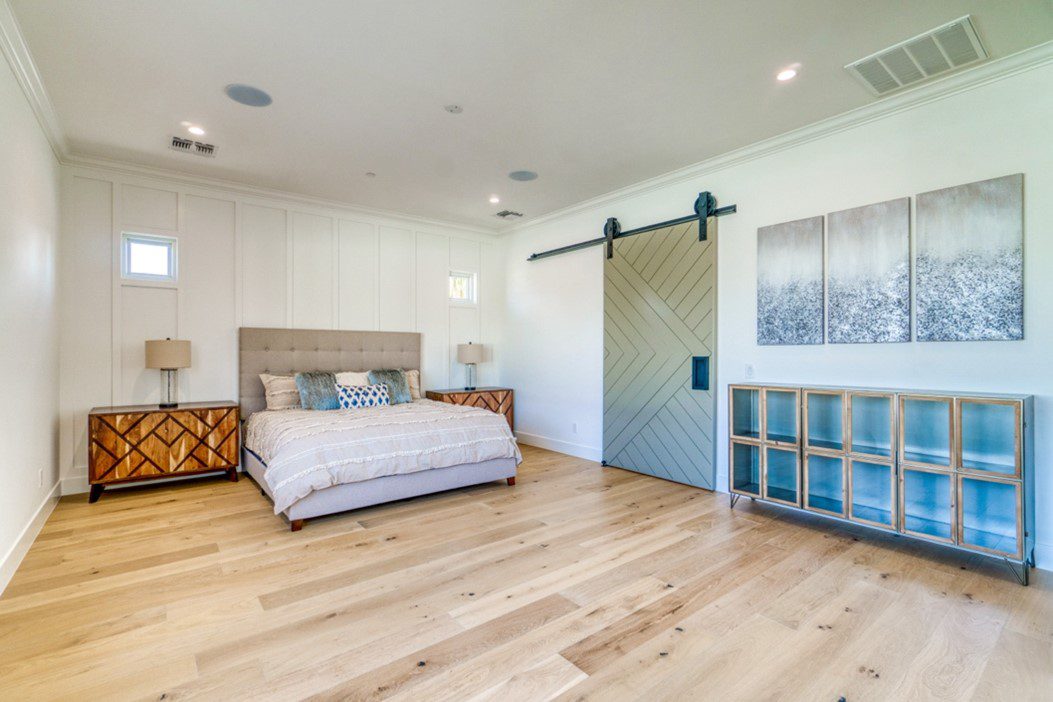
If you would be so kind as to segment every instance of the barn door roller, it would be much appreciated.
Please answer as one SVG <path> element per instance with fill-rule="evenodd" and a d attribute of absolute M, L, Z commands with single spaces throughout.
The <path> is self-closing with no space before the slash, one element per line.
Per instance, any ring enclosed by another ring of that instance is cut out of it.
<path fill-rule="evenodd" d="M 547 257 L 570 252 L 601 244 L 606 244 L 606 258 L 613 258 L 613 244 L 614 240 L 661 229 L 697 220 L 699 224 L 699 241 L 707 241 L 707 222 L 710 217 L 717 217 L 737 212 L 737 205 L 731 205 L 718 208 L 715 198 L 709 191 L 699 193 L 694 206 L 694 214 L 622 232 L 617 218 L 608 218 L 605 224 L 603 237 L 589 240 L 530 255 L 527 260 L 532 261 Z"/>

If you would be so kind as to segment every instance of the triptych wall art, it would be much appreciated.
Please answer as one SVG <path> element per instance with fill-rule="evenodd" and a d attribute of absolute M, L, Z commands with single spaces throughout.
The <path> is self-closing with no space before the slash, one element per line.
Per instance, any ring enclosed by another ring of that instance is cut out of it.
<path fill-rule="evenodd" d="M 822 216 L 758 228 L 757 344 L 764 345 L 883 343 L 911 342 L 911 255 L 910 198 L 903 198 L 827 214 L 824 251 L 824 220 Z M 921 194 L 916 197 L 914 337 L 917 341 L 1019 340 L 1023 338 L 1023 175 L 1018 174 Z"/>

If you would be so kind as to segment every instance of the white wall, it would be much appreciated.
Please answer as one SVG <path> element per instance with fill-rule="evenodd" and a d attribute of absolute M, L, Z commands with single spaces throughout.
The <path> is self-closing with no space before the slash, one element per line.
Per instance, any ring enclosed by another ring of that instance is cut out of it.
<path fill-rule="evenodd" d="M 7 61 L 0 60 L 0 124 L 4 127 L 0 143 L 0 383 L 5 395 L 0 405 L 3 457 L 0 467 L 0 588 L 1 592 L 54 504 L 58 478 L 56 458 L 57 429 L 58 357 L 56 258 L 59 222 L 59 165 Z"/>
<path fill-rule="evenodd" d="M 745 365 L 753 364 L 757 381 L 934 388 L 948 390 L 1035 393 L 1039 564 L 1053 569 L 1053 314 L 1047 309 L 1053 294 L 1053 172 L 1053 64 L 1044 65 L 802 143 L 760 157 L 662 185 L 644 187 L 597 206 L 588 206 L 515 232 L 507 243 L 507 307 L 502 379 L 517 390 L 517 428 L 526 441 L 598 459 L 602 442 L 602 255 L 599 247 L 528 264 L 527 254 L 599 236 L 606 217 L 617 216 L 625 229 L 689 213 L 698 191 L 711 190 L 723 204 L 738 204 L 738 214 L 720 219 L 718 239 L 718 447 L 727 432 L 727 384 L 746 380 Z M 758 227 L 1017 172 L 1025 173 L 1025 340 L 1020 342 L 934 343 L 805 347 L 757 347 L 755 339 L 756 231 Z M 727 454 L 718 449 L 718 485 L 727 489 Z"/>
<path fill-rule="evenodd" d="M 422 380 L 425 388 L 440 388 L 461 382 L 455 344 L 471 341 L 492 345 L 499 337 L 503 302 L 499 245 L 488 235 L 436 224 L 253 195 L 187 181 L 102 168 L 68 166 L 63 168 L 63 220 L 61 250 L 61 316 L 60 463 L 65 493 L 87 490 L 87 411 L 98 405 L 156 403 L 160 395 L 158 371 L 144 369 L 143 340 L 169 336 L 192 341 L 192 368 L 179 372 L 180 398 L 187 401 L 237 399 L 237 327 L 244 326 L 419 331 L 423 334 Z M 178 240 L 178 282 L 168 286 L 121 280 L 118 242 L 124 231 L 175 236 Z M 479 277 L 479 305 L 450 306 L 446 279 L 450 269 L 474 271 Z M 496 383 L 496 362 L 480 365 L 480 382 Z"/>

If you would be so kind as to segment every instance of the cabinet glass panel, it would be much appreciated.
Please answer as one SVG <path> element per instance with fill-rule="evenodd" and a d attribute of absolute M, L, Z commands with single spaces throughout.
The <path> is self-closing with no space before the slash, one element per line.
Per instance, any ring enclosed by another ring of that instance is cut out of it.
<path fill-rule="evenodd" d="M 952 474 L 926 471 L 904 468 L 903 472 L 902 489 L 903 513 L 903 530 L 914 534 L 942 540 L 953 540 L 952 523 L 953 512 L 952 505 Z"/>
<path fill-rule="evenodd" d="M 761 475 L 760 460 L 761 455 L 759 446 L 752 444 L 733 442 L 731 451 L 732 473 L 732 487 L 734 491 L 753 495 L 760 496 L 760 479 Z"/>
<path fill-rule="evenodd" d="M 798 406 L 797 393 L 793 391 L 766 389 L 765 394 L 766 415 L 765 432 L 767 441 L 773 441 L 795 444 L 798 440 Z"/>
<path fill-rule="evenodd" d="M 895 527 L 894 512 L 894 482 L 895 474 L 892 465 L 852 459 L 850 463 L 851 480 L 850 518 L 891 528 Z"/>
<path fill-rule="evenodd" d="M 951 443 L 950 428 L 952 400 L 948 399 L 928 399 L 905 397 L 903 401 L 903 410 L 901 420 L 901 430 L 903 434 L 903 448 L 902 461 L 950 467 L 950 457 Z"/>
<path fill-rule="evenodd" d="M 960 403 L 961 469 L 1011 475 L 1018 475 L 1017 458 L 1017 405 L 990 403 L 963 399 Z"/>
<path fill-rule="evenodd" d="M 831 457 L 817 454 L 807 456 L 806 461 L 807 481 L 806 508 L 840 515 L 844 515 L 844 466 L 843 459 L 839 457 Z"/>
<path fill-rule="evenodd" d="M 1016 558 L 1020 551 L 1017 536 L 1018 493 L 1019 485 L 1015 483 L 987 480 L 977 477 L 961 476 L 960 490 L 961 510 L 961 545 L 978 547 L 1006 554 Z"/>
<path fill-rule="evenodd" d="M 766 447 L 765 498 L 796 504 L 799 504 L 798 489 L 798 463 L 797 452 L 771 447 Z"/>
<path fill-rule="evenodd" d="M 893 396 L 857 395 L 850 395 L 851 423 L 851 449 L 853 453 L 864 454 L 889 458 L 892 454 L 893 438 L 892 434 Z"/>
<path fill-rule="evenodd" d="M 844 447 L 843 430 L 842 395 L 838 394 L 816 393 L 808 393 L 806 397 L 808 422 L 807 427 L 808 445 L 815 448 L 821 448 L 841 451 Z"/>
<path fill-rule="evenodd" d="M 760 389 L 750 389 L 734 388 L 732 392 L 732 435 L 739 437 L 757 439 L 761 438 Z"/>

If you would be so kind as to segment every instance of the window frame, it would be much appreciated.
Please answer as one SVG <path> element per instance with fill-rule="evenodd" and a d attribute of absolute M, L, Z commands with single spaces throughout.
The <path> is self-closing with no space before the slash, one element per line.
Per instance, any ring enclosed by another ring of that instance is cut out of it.
<path fill-rule="evenodd" d="M 176 284 L 178 280 L 178 237 L 129 231 L 121 232 L 120 256 L 121 272 L 121 279 L 126 280 L 163 284 Z M 169 273 L 165 275 L 158 275 L 146 273 L 138 273 L 131 270 L 131 245 L 136 243 L 147 245 L 162 245 L 168 249 L 168 267 Z"/>
<path fill-rule="evenodd" d="M 478 306 L 479 298 L 478 273 L 464 270 L 451 270 L 448 275 L 447 288 L 449 303 L 453 305 L 464 306 Z M 468 298 L 464 299 L 452 297 L 450 287 L 452 280 L 456 277 L 460 277 L 467 278 L 469 282 L 468 287 Z"/>

